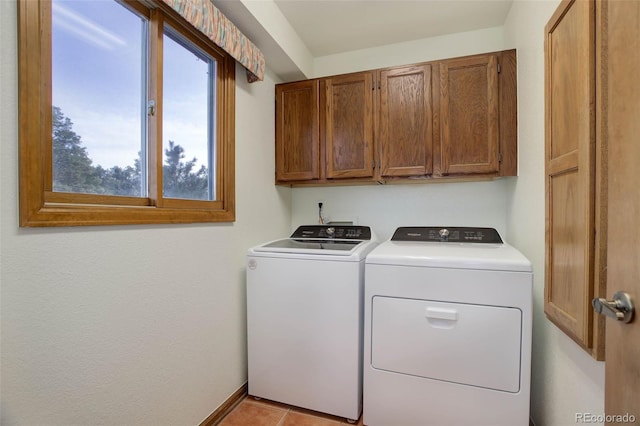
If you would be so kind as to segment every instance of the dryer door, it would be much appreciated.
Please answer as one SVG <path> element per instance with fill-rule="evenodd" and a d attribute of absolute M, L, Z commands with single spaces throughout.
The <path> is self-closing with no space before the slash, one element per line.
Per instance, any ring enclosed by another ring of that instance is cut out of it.
<path fill-rule="evenodd" d="M 466 385 L 517 393 L 520 389 L 520 370 L 522 313 L 520 309 L 514 308 L 376 296 L 372 300 L 371 355 L 372 368 Z"/>

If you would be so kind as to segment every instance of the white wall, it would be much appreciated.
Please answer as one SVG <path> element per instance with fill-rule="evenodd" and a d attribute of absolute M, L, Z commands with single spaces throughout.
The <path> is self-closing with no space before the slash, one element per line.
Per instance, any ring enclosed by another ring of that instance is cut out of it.
<path fill-rule="evenodd" d="M 601 415 L 604 411 L 604 363 L 595 361 L 550 322 L 545 317 L 543 310 L 545 248 L 544 243 L 545 228 L 544 195 L 544 27 L 558 5 L 559 1 L 529 1 L 515 0 L 505 24 L 505 39 L 509 47 L 517 48 L 518 76 L 519 177 L 508 182 L 508 224 L 510 239 L 534 264 L 534 331 L 532 377 L 532 416 L 537 426 L 575 425 L 575 413 L 585 412 Z"/>
<path fill-rule="evenodd" d="M 381 68 L 449 58 L 499 50 L 503 50 L 503 31 L 502 26 L 484 29 L 387 45 L 315 58 L 314 63 L 314 76 L 318 77 Z"/>
<path fill-rule="evenodd" d="M 290 226 L 290 189 L 274 187 L 274 120 L 273 89 L 276 78 L 268 73 L 264 82 L 247 85 L 244 70 L 237 69 L 236 157 L 237 219 L 234 224 L 218 224 L 27 229 L 18 227 L 18 199 L 16 2 L 4 0 L 0 1 L 0 182 L 1 383 L 1 425 L 191 425 L 200 423 L 246 381 L 245 283 L 244 276 L 245 252 L 250 246 L 288 233 Z"/>
<path fill-rule="evenodd" d="M 317 202 L 323 200 L 325 213 L 331 220 L 351 220 L 363 225 L 370 225 L 382 240 L 388 238 L 397 226 L 420 225 L 440 225 L 453 226 L 468 225 L 494 227 L 506 235 L 506 216 L 507 178 L 491 181 L 464 183 L 396 184 L 372 186 L 293 188 L 293 226 L 317 222 Z M 438 59 L 501 50 L 505 49 L 501 27 L 390 45 L 316 58 L 314 72 L 316 76 L 328 75 L 407 64 Z"/>
<path fill-rule="evenodd" d="M 396 184 L 369 186 L 298 188 L 293 190 L 292 221 L 293 225 L 318 223 L 318 202 L 323 201 L 324 216 L 330 221 L 352 221 L 357 224 L 371 226 L 381 241 L 389 238 L 398 226 L 476 226 L 497 228 L 502 235 L 506 235 L 507 210 L 506 199 L 506 178 L 501 180 L 470 183 Z"/>

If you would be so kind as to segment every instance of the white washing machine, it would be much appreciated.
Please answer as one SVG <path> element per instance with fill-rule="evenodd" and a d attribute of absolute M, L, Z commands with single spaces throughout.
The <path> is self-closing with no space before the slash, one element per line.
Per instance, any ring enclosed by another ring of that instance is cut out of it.
<path fill-rule="evenodd" d="M 290 237 L 270 242 L 250 249 L 247 262 L 248 391 L 250 395 L 330 414 L 352 420 L 358 419 L 362 410 L 362 370 L 364 311 L 363 305 L 365 256 L 378 244 L 369 227 L 363 226 L 312 225 L 299 227 Z"/>
<path fill-rule="evenodd" d="M 366 262 L 365 304 L 364 402 L 363 413 L 365 426 L 425 426 L 429 425 L 526 426 L 529 422 L 530 376 L 532 327 L 532 270 L 530 262 L 517 250 L 504 242 L 493 228 L 475 228 L 410 227 L 398 229 L 390 240 L 381 244 L 368 255 Z"/>

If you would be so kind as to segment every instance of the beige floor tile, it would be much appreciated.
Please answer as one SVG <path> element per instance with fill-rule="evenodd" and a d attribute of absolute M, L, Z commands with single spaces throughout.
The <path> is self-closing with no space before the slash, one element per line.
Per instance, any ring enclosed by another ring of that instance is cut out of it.
<path fill-rule="evenodd" d="M 357 423 L 349 423 L 346 419 L 319 412 L 264 399 L 257 399 L 252 396 L 246 396 L 222 421 L 218 426 L 342 426 L 346 425 L 359 426 L 363 426 L 363 422 L 362 415 Z"/>
<path fill-rule="evenodd" d="M 221 426 L 278 426 L 288 411 L 282 409 L 268 406 L 264 404 L 258 404 L 244 400 L 218 424 Z"/>
<path fill-rule="evenodd" d="M 342 423 L 332 420 L 316 416 L 309 415 L 292 411 L 288 412 L 280 426 L 338 426 Z"/>

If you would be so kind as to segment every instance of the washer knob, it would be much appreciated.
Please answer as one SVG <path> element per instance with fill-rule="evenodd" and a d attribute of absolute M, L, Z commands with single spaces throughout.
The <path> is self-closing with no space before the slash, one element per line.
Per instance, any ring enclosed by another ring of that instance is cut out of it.
<path fill-rule="evenodd" d="M 439 231 L 440 240 L 443 241 L 447 240 L 449 235 L 449 230 L 445 228 L 441 229 Z"/>
<path fill-rule="evenodd" d="M 335 228 L 333 227 L 328 227 L 327 229 L 326 227 L 326 232 L 329 237 L 333 237 L 335 233 Z"/>

